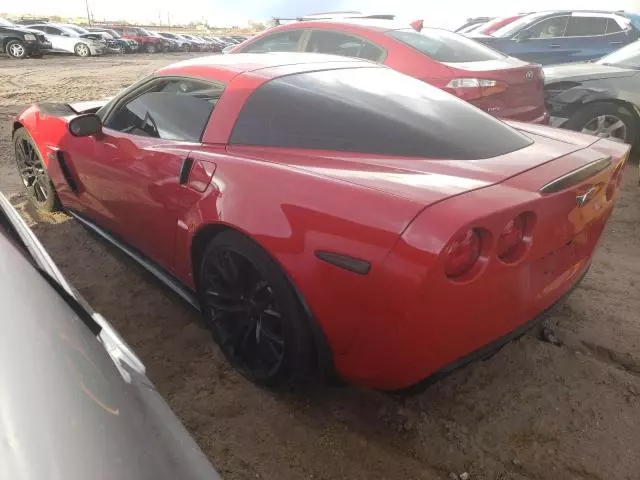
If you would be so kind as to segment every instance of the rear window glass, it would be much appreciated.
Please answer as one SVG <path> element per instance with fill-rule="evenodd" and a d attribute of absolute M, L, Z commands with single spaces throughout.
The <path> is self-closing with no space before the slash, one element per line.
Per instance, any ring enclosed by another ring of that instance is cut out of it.
<path fill-rule="evenodd" d="M 516 130 L 469 104 L 428 84 L 386 68 L 365 67 L 312 72 L 282 77 L 269 81 L 254 92 L 241 110 L 229 142 L 235 144 L 344 151 L 386 155 L 466 160 L 494 157 L 526 147 L 531 141 Z"/>
<path fill-rule="evenodd" d="M 475 41 L 461 35 L 443 30 L 431 29 L 426 29 L 420 32 L 410 29 L 396 30 L 387 32 L 388 35 L 413 48 L 439 62 L 452 63 L 483 61 L 501 59 L 505 58 L 504 55 Z"/>

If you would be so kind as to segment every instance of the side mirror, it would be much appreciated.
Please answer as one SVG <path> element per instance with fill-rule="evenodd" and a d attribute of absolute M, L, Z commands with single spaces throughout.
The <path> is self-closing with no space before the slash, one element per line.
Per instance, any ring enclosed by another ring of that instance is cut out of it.
<path fill-rule="evenodd" d="M 522 42 L 526 41 L 530 39 L 533 33 L 529 30 L 523 30 L 516 35 L 515 40 L 518 42 Z"/>
<path fill-rule="evenodd" d="M 89 113 L 76 116 L 69 121 L 68 128 L 72 136 L 79 137 L 85 137 L 98 134 L 102 132 L 102 125 L 100 117 L 93 113 Z"/>

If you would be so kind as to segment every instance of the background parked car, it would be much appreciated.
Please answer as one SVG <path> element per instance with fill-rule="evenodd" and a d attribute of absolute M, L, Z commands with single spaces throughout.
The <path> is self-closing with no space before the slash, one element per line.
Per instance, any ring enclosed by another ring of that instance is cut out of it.
<path fill-rule="evenodd" d="M 181 36 L 191 41 L 192 49 L 199 51 L 207 51 L 209 47 L 207 43 L 193 35 L 187 34 L 181 34 Z"/>
<path fill-rule="evenodd" d="M 469 31 L 474 28 L 478 28 L 479 26 L 484 24 L 491 20 L 494 17 L 477 17 L 469 19 L 462 25 L 455 30 L 454 31 L 458 33 L 462 34 Z"/>
<path fill-rule="evenodd" d="M 90 32 L 98 32 L 96 33 L 104 32 L 108 34 L 113 38 L 121 45 L 123 46 L 125 50 L 124 53 L 132 53 L 137 52 L 139 47 L 137 42 L 131 39 L 127 39 L 121 36 L 119 33 L 112 29 L 101 28 L 97 27 L 89 27 L 86 29 Z"/>
<path fill-rule="evenodd" d="M 166 51 L 174 52 L 178 52 L 182 50 L 181 47 L 181 43 L 177 40 L 165 37 L 158 32 L 154 31 L 149 31 L 152 35 L 161 38 L 166 44 Z"/>
<path fill-rule="evenodd" d="M 340 21 L 308 21 L 288 24 L 270 29 L 235 47 L 229 53 L 259 53 L 277 51 L 301 51 L 332 54 L 361 58 L 384 64 L 401 72 L 432 84 L 470 102 L 495 116 L 533 122 L 545 123 L 547 119 L 544 103 L 542 71 L 540 67 L 505 55 L 456 33 L 437 29 L 422 29 L 419 33 L 407 25 L 385 20 L 344 20 Z"/>
<path fill-rule="evenodd" d="M 60 25 L 51 23 L 43 24 L 28 25 L 27 28 L 40 31 L 46 34 L 47 39 L 52 43 L 52 51 L 62 53 L 72 53 L 81 57 L 88 57 L 94 55 L 101 55 L 105 49 L 105 45 L 99 41 L 81 37 L 80 33 L 70 28 Z"/>
<path fill-rule="evenodd" d="M 0 409 L 10 420 L 3 430 L 11 439 L 11 448 L 4 448 L 0 454 L 2 478 L 16 480 L 51 477 L 51 472 L 66 480 L 86 480 L 89 471 L 92 478 L 109 478 L 219 480 L 217 473 L 145 374 L 145 367 L 107 320 L 92 310 L 67 282 L 40 243 L 5 197 L 0 193 L 0 276 L 3 286 L 0 290 L 0 366 L 3 382 L 3 394 L 0 398 Z"/>
<path fill-rule="evenodd" d="M 640 16 L 623 12 L 563 11 L 533 13 L 523 16 L 488 35 L 469 35 L 477 40 L 508 55 L 542 64 L 566 63 L 599 58 L 639 38 Z"/>
<path fill-rule="evenodd" d="M 22 26 L 16 25 L 0 17 L 0 52 L 4 52 L 12 58 L 19 59 L 30 57 L 41 57 L 44 50 L 51 49 L 51 44 L 41 32 L 30 31 Z"/>
<path fill-rule="evenodd" d="M 188 52 L 192 50 L 195 42 L 193 42 L 185 38 L 180 35 L 168 32 L 156 32 L 163 38 L 177 42 L 178 49 L 182 51 Z"/>
<path fill-rule="evenodd" d="M 545 97 L 553 125 L 579 131 L 600 137 L 617 139 L 633 145 L 638 146 L 640 123 L 638 112 L 640 108 L 640 41 L 637 41 L 594 62 L 559 65 L 545 68 Z"/>
<path fill-rule="evenodd" d="M 119 33 L 122 37 L 133 40 L 137 42 L 141 51 L 152 54 L 161 51 L 169 46 L 161 36 L 155 36 L 143 28 L 128 26 L 113 26 L 109 28 Z"/>
<path fill-rule="evenodd" d="M 490 35 L 497 30 L 511 23 L 525 15 L 526 14 L 519 14 L 514 16 L 504 17 L 499 17 L 482 24 L 476 29 L 471 32 L 472 36 L 474 34 Z"/>

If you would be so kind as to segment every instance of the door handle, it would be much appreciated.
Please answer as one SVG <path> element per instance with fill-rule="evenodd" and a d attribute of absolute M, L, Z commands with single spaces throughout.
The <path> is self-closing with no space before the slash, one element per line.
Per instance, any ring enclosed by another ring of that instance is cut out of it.
<path fill-rule="evenodd" d="M 184 185 L 188 182 L 192 166 L 193 166 L 193 158 L 186 157 L 183 162 L 179 174 L 179 184 Z"/>
<path fill-rule="evenodd" d="M 551 43 L 550 48 L 559 48 L 560 46 L 560 44 L 552 44 Z"/>
<path fill-rule="evenodd" d="M 609 45 L 620 45 L 623 43 L 620 41 L 614 41 L 609 43 L 611 44 Z"/>

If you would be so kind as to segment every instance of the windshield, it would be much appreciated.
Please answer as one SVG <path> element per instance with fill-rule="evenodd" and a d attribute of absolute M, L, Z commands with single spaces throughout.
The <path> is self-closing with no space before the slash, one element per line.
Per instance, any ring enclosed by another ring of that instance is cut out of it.
<path fill-rule="evenodd" d="M 595 62 L 596 63 L 604 65 L 609 65 L 624 68 L 640 70 L 640 41 L 636 41 L 603 57 Z"/>
<path fill-rule="evenodd" d="M 492 36 L 499 37 L 507 38 L 512 36 L 525 27 L 529 25 L 540 18 L 548 15 L 548 12 L 526 15 L 498 29 L 492 33 Z"/>
<path fill-rule="evenodd" d="M 4 18 L 0 18 L 0 26 L 13 26 L 13 24 L 5 19 Z"/>
<path fill-rule="evenodd" d="M 80 27 L 73 25 L 64 25 L 65 28 L 72 30 L 78 33 L 83 34 L 90 33 L 89 31 L 81 27 Z"/>
<path fill-rule="evenodd" d="M 504 59 L 504 55 L 494 50 L 464 36 L 444 30 L 434 29 L 424 29 L 420 32 L 410 29 L 403 29 L 387 32 L 388 35 L 417 50 L 438 62 L 449 63 L 471 62 Z"/>
<path fill-rule="evenodd" d="M 138 29 L 143 35 L 150 36 L 154 36 L 151 32 L 143 28 L 138 28 Z"/>

